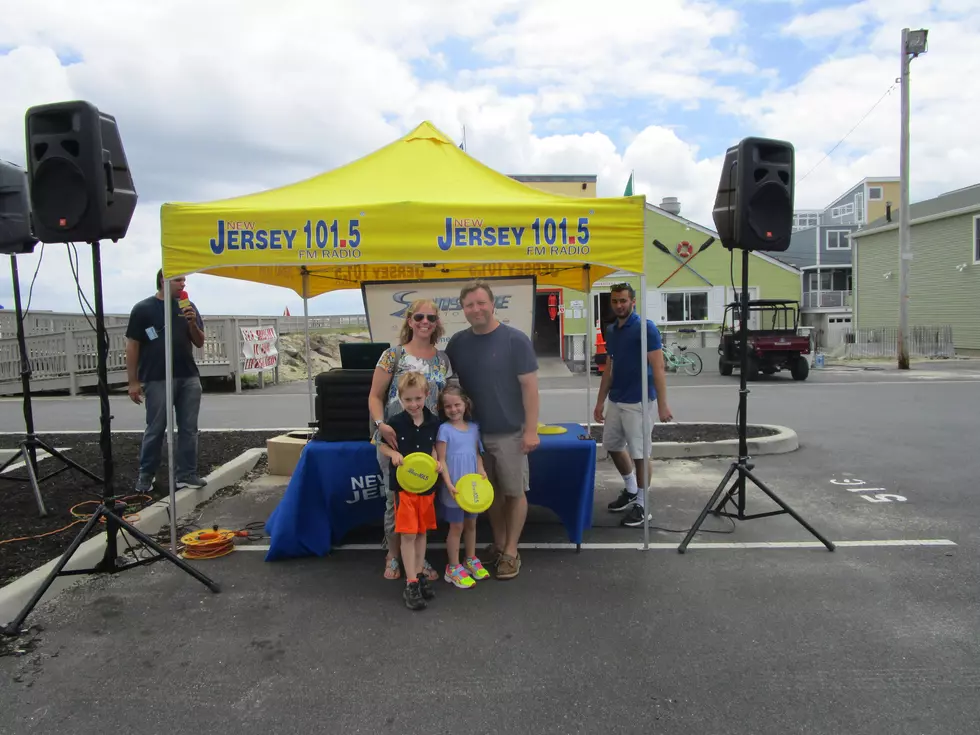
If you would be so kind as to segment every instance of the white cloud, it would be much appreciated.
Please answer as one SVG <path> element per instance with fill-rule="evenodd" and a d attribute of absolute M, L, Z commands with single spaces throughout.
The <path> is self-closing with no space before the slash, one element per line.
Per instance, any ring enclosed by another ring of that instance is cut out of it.
<path fill-rule="evenodd" d="M 863 2 L 845 7 L 836 6 L 822 9 L 812 13 L 797 15 L 782 29 L 785 34 L 805 39 L 836 37 L 849 33 L 858 32 L 872 14 L 870 3 Z"/>
<path fill-rule="evenodd" d="M 796 191 L 800 206 L 824 206 L 837 194 L 867 176 L 898 176 L 899 168 L 901 86 L 895 83 L 899 75 L 901 28 L 929 28 L 929 51 L 912 61 L 910 83 L 911 193 L 913 201 L 979 181 L 972 162 L 980 158 L 980 141 L 975 134 L 975 120 L 980 119 L 980 93 L 975 85 L 963 83 L 980 75 L 980 57 L 975 50 L 975 39 L 980 31 L 980 6 L 953 8 L 953 17 L 930 11 L 928 1 L 910 0 L 900 3 L 872 0 L 856 5 L 871 18 L 872 30 L 860 52 L 845 47 L 806 74 L 796 85 L 755 98 L 742 98 L 739 113 L 758 126 L 759 134 L 788 139 L 797 145 L 798 166 L 801 177 L 846 135 L 846 141 Z M 848 132 L 890 87 L 890 93 L 856 130 Z"/>
<path fill-rule="evenodd" d="M 980 32 L 980 9 L 970 0 L 869 0 L 813 13 L 814 3 L 770 0 L 774 9 L 800 12 L 795 20 L 761 29 L 748 28 L 742 13 L 749 0 L 724 2 L 543 0 L 533 3 L 505 0 L 465 4 L 448 0 L 377 4 L 336 1 L 272 6 L 260 1 L 135 3 L 124 0 L 36 0 L 6 4 L 0 33 L 0 69 L 0 157 L 23 164 L 23 115 L 30 105 L 65 99 L 88 99 L 117 116 L 141 200 L 127 239 L 104 249 L 107 308 L 121 312 L 150 291 L 159 260 L 159 205 L 166 200 L 202 201 L 279 186 L 337 166 L 379 148 L 427 118 L 458 139 L 465 124 L 470 153 L 503 173 L 582 173 L 598 175 L 600 195 L 621 196 L 631 169 L 636 171 L 636 188 L 656 204 L 666 195 L 680 198 L 683 214 L 708 226 L 724 148 L 746 132 L 786 138 L 796 144 L 800 176 L 817 164 L 893 82 L 898 73 L 898 44 L 902 26 L 930 28 L 930 52 L 913 62 L 912 187 L 914 199 L 975 182 L 980 145 L 973 129 L 980 116 L 980 96 L 967 81 L 980 75 L 974 40 Z M 820 206 L 866 175 L 898 175 L 898 88 L 798 186 L 798 207 Z M 196 275 L 187 286 L 206 313 L 300 311 L 300 299 L 283 289 Z M 35 308 L 76 309 L 65 249 L 48 245 L 34 292 Z M 788 86 L 778 81 L 792 71 L 762 57 L 748 34 L 780 32 L 785 40 L 826 58 Z M 321 296 L 310 305 L 314 313 L 361 309 L 359 293 Z M 481 64 L 462 72 L 453 68 L 453 53 L 464 47 Z M 672 124 L 671 115 L 697 108 L 701 123 Z M 37 260 L 37 255 L 20 258 L 24 293 Z M 83 283 L 91 294 L 90 253 L 80 248 Z M 737 117 L 742 127 L 714 113 L 716 104 Z M 635 102 L 642 115 L 608 111 Z M 0 303 L 9 301 L 5 282 Z"/>

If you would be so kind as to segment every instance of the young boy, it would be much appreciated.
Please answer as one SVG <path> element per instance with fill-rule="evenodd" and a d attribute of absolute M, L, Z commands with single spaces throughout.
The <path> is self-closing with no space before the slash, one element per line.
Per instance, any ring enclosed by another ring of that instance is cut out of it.
<path fill-rule="evenodd" d="M 437 472 L 441 472 L 435 447 L 440 421 L 425 405 L 428 389 L 427 381 L 420 372 L 408 372 L 398 380 L 398 396 L 404 410 L 387 421 L 397 434 L 397 450 L 386 443 L 380 444 L 380 452 L 391 461 L 388 478 L 395 497 L 395 533 L 399 534 L 402 560 L 407 584 L 402 595 L 406 605 L 410 610 L 421 610 L 427 606 L 425 600 L 432 600 L 435 595 L 421 568 L 426 552 L 427 531 L 437 529 L 434 501 L 436 486 L 421 494 L 406 492 L 399 485 L 395 469 L 403 463 L 404 455 L 419 452 L 429 453 L 437 462 Z"/>

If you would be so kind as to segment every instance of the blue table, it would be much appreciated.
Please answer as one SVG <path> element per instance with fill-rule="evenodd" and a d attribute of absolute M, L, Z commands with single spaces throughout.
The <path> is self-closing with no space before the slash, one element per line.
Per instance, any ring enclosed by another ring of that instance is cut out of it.
<path fill-rule="evenodd" d="M 313 442 L 305 446 L 282 499 L 266 523 L 266 531 L 271 538 L 266 560 L 326 555 L 352 528 L 383 520 L 385 505 L 383 486 L 374 446 L 367 442 Z M 578 424 L 559 424 L 568 430 L 565 434 L 540 436 L 541 444 L 530 456 L 530 480 L 529 503 L 546 507 L 556 513 L 566 529 L 572 543 L 580 544 L 585 530 L 591 527 L 596 463 L 596 443 L 578 438 L 587 434 Z"/>

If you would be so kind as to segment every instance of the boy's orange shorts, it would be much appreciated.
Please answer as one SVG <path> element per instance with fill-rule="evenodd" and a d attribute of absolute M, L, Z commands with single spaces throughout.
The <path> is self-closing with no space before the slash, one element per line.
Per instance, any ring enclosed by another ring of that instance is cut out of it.
<path fill-rule="evenodd" d="M 436 516 L 434 502 L 435 494 L 423 495 L 418 495 L 402 491 L 397 493 L 395 497 L 396 510 L 395 515 L 395 532 L 399 534 L 419 534 L 437 528 Z"/>

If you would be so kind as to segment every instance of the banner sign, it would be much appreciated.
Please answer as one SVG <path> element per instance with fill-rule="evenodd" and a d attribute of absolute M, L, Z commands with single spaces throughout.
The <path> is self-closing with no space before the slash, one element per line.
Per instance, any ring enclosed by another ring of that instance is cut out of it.
<path fill-rule="evenodd" d="M 267 327 L 244 327 L 240 328 L 242 339 L 242 355 L 243 359 L 242 370 L 245 374 L 256 373 L 276 368 L 278 362 L 277 337 L 275 326 Z"/>
<path fill-rule="evenodd" d="M 407 283 L 403 281 L 363 283 L 362 289 L 369 330 L 373 342 L 387 342 L 392 345 L 398 344 L 407 309 L 417 299 L 430 299 L 438 308 L 445 333 L 436 346 L 443 350 L 452 335 L 469 327 L 459 301 L 460 290 L 470 279 Z M 536 283 L 534 278 L 510 278 L 486 279 L 494 292 L 496 319 L 523 332 L 532 340 Z"/>

